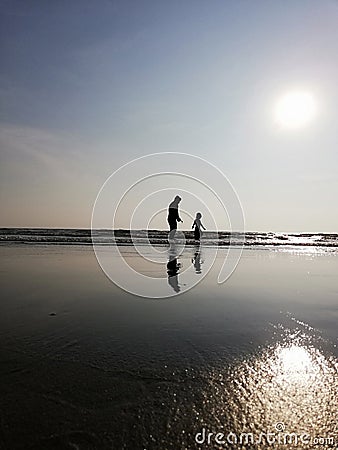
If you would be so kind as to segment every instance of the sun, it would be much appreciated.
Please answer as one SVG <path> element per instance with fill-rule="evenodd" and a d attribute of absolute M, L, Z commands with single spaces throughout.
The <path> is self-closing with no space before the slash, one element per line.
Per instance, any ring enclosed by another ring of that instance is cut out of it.
<path fill-rule="evenodd" d="M 316 111 L 316 107 L 314 99 L 311 93 L 302 91 L 292 91 L 280 98 L 276 105 L 275 112 L 275 119 L 278 124 L 288 128 L 299 128 L 304 126 L 311 122 L 315 115 Z"/>

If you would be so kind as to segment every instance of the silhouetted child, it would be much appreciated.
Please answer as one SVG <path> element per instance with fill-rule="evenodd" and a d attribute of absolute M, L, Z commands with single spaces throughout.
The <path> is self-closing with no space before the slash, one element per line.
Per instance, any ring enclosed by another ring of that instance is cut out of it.
<path fill-rule="evenodd" d="M 197 214 L 196 212 L 196 217 L 193 223 L 192 228 L 194 228 L 194 237 L 196 241 L 199 241 L 201 237 L 202 232 L 201 229 L 202 227 L 205 231 L 206 229 L 201 222 L 201 220 L 202 214 L 198 212 Z"/>

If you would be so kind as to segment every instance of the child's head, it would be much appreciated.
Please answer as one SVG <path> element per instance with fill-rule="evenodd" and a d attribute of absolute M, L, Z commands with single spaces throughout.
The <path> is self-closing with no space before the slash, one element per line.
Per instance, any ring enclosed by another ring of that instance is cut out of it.
<path fill-rule="evenodd" d="M 196 219 L 201 219 L 202 215 L 199 211 L 197 214 L 196 212 Z"/>

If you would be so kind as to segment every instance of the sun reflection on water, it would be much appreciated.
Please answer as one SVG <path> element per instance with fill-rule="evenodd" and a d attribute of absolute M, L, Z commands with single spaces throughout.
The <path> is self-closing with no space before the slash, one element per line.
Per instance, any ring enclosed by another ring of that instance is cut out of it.
<path fill-rule="evenodd" d="M 277 346 L 274 352 L 275 356 L 276 381 L 279 380 L 283 380 L 286 382 L 308 382 L 313 376 L 317 377 L 319 366 L 313 361 L 309 350 L 303 347 L 293 344 L 287 347 Z"/>
<path fill-rule="evenodd" d="M 208 402 L 213 404 L 213 422 L 219 430 L 230 430 L 235 433 L 251 432 L 256 433 L 276 432 L 275 424 L 280 423 L 284 424 L 287 432 L 292 433 L 307 433 L 312 436 L 330 436 L 334 435 L 335 426 L 338 403 L 337 397 L 338 391 L 338 365 L 336 357 L 320 349 L 320 343 L 315 341 L 313 335 L 298 329 L 296 333 L 284 329 L 284 338 L 277 339 L 275 344 L 262 350 L 260 354 L 241 362 L 224 374 L 218 373 L 218 380 L 215 372 L 212 383 L 212 394 Z M 230 380 L 229 384 L 222 382 L 226 379 Z M 309 448 L 300 446 L 296 448 Z M 255 446 L 260 449 L 265 447 Z"/>

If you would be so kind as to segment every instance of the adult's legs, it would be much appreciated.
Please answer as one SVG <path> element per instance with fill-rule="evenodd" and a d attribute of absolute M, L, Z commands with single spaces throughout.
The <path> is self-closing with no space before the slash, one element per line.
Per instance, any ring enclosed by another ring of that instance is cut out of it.
<path fill-rule="evenodd" d="M 174 239 L 177 228 L 177 224 L 176 220 L 174 221 L 168 221 L 170 229 L 169 235 L 169 239 Z"/>

